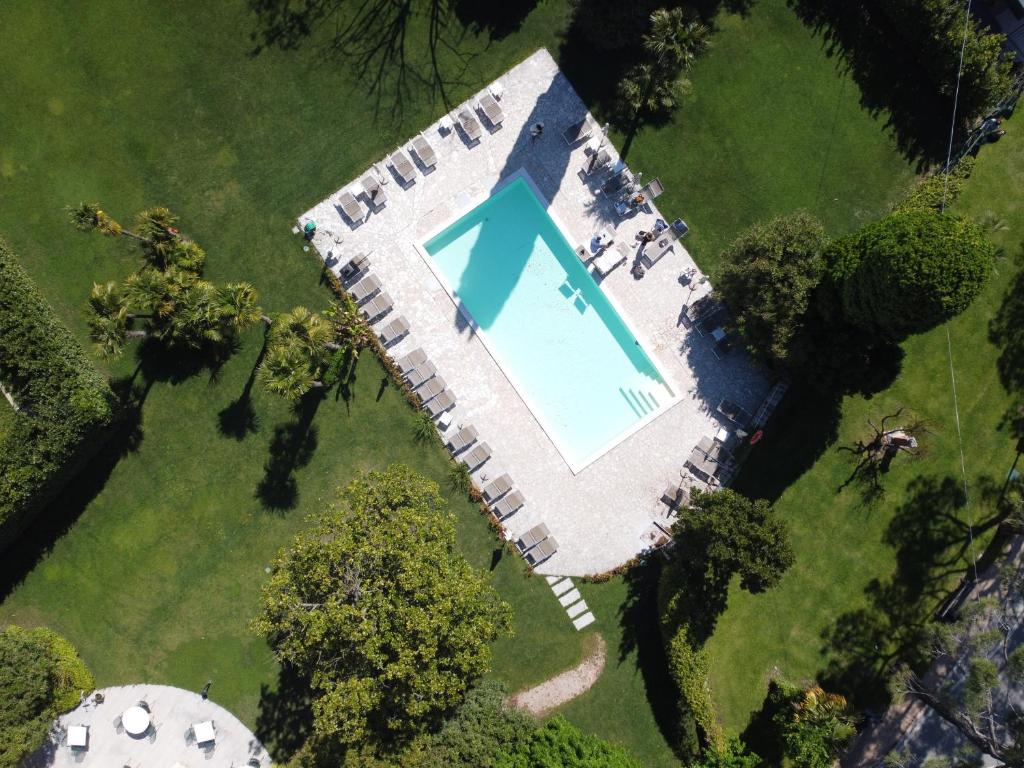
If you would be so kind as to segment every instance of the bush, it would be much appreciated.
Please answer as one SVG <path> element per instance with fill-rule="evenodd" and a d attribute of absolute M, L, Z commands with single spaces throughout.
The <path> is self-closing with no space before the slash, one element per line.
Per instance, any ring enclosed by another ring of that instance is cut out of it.
<path fill-rule="evenodd" d="M 590 734 L 585 734 L 562 717 L 556 716 L 534 731 L 531 739 L 521 748 L 515 752 L 504 755 L 496 764 L 500 768 L 640 768 L 641 764 L 622 747 L 602 740 Z"/>
<path fill-rule="evenodd" d="M 862 229 L 844 250 L 842 263 L 834 266 L 833 274 L 844 279 L 841 292 L 844 312 L 849 320 L 883 338 L 899 339 L 909 334 L 923 332 L 955 316 L 967 308 L 984 286 L 994 261 L 995 251 L 978 226 L 966 218 L 923 208 L 896 212 Z"/>
<path fill-rule="evenodd" d="M 709 661 L 706 649 L 693 643 L 688 625 L 684 623 L 675 628 L 667 644 L 666 654 L 669 671 L 679 691 L 683 706 L 681 709 L 693 718 L 705 740 L 716 750 L 721 744 L 724 738 L 715 713 L 708 679 Z M 681 724 L 685 730 L 685 722 Z"/>
<path fill-rule="evenodd" d="M 946 174 L 936 173 L 917 182 L 908 195 L 892 207 L 892 212 L 929 209 L 939 212 L 948 207 L 960 196 L 964 183 L 968 179 L 974 168 L 975 158 L 971 156 L 965 156 Z"/>
<path fill-rule="evenodd" d="M 91 690 L 94 684 L 91 675 L 73 647 L 65 638 L 46 628 L 28 630 L 9 625 L 0 634 L 0 709 L 0 768 L 15 768 L 24 757 L 42 745 L 53 721 L 59 714 L 78 705 L 81 692 Z"/>
<path fill-rule="evenodd" d="M 59 321 L 5 243 L 0 240 L 0 376 L 22 410 L 5 439 L 0 444 L 0 549 L 10 544 L 30 520 L 56 493 L 76 470 L 99 448 L 106 430 L 113 421 L 113 398 L 110 388 L 67 328 Z"/>

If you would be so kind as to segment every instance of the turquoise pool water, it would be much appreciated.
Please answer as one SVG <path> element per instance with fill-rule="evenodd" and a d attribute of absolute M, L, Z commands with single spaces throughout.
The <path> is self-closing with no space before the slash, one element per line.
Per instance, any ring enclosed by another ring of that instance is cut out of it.
<path fill-rule="evenodd" d="M 619 314 L 586 269 L 523 177 L 514 180 L 424 244 L 432 266 L 460 306 L 460 311 L 476 326 L 490 352 L 574 471 L 579 470 L 675 398 L 672 391 Z"/>

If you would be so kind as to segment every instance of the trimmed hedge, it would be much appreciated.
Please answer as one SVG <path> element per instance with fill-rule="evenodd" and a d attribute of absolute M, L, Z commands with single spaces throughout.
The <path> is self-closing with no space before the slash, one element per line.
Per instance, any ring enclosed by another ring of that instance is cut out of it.
<path fill-rule="evenodd" d="M 82 464 L 101 446 L 114 419 L 113 393 L 66 326 L 57 318 L 5 242 L 0 239 L 0 376 L 21 409 L 5 438 L 0 443 L 0 549 L 9 545 Z"/>

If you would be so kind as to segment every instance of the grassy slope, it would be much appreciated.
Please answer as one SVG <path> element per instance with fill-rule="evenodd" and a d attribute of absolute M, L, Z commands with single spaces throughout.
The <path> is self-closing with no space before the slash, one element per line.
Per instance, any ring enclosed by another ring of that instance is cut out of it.
<path fill-rule="evenodd" d="M 315 265 L 288 233 L 292 217 L 443 109 L 436 98 L 405 98 L 402 113 L 373 112 L 374 100 L 349 69 L 308 44 L 293 52 L 249 56 L 252 21 L 237 5 L 149 6 L 112 2 L 64 15 L 26 1 L 0 7 L 0 62 L 6 74 L 0 85 L 0 226 L 43 289 L 79 335 L 85 337 L 81 303 L 92 280 L 118 278 L 134 265 L 134 256 L 123 245 L 75 233 L 64 223 L 63 204 L 93 198 L 121 217 L 147 204 L 167 203 L 182 215 L 185 228 L 208 249 L 211 278 L 254 280 L 270 309 L 325 303 Z M 266 512 L 254 498 L 275 427 L 292 419 L 282 405 L 257 394 L 258 432 L 239 443 L 217 433 L 217 412 L 239 395 L 258 350 L 254 336 L 214 384 L 199 376 L 179 385 L 156 384 L 146 401 L 143 444 L 111 472 L 76 523 L 0 608 L 0 619 L 51 624 L 75 640 L 103 683 L 146 679 L 195 686 L 213 676 L 215 697 L 253 723 L 261 684 L 272 683 L 276 671 L 264 646 L 246 633 L 267 559 L 354 469 L 403 460 L 443 481 L 443 455 L 412 446 L 409 413 L 390 389 L 376 401 L 381 372 L 372 360 L 363 361 L 353 403 L 324 402 L 316 418 L 317 449 L 298 473 L 298 506 L 284 514 Z M 672 125 L 640 134 L 630 161 L 666 182 L 664 210 L 683 214 L 695 228 L 687 243 L 704 268 L 712 268 L 718 248 L 759 217 L 808 205 L 836 231 L 849 229 L 884 206 L 909 175 L 876 123 L 858 110 L 855 89 L 835 72 L 813 39 L 778 0 L 761 0 L 748 19 L 724 16 L 714 51 L 694 71 L 695 94 Z M 493 576 L 516 610 L 517 638 L 496 644 L 496 673 L 518 688 L 576 661 L 580 643 L 540 580 L 524 580 L 515 561 L 506 554 Z M 628 743 L 648 766 L 673 762 L 654 723 L 634 649 L 612 665 L 592 692 L 566 709 L 582 726 Z M 475 54 L 455 89 L 455 100 L 491 79 L 539 44 L 552 45 L 565 13 L 562 3 L 542 3 L 519 33 L 493 44 L 467 33 L 458 47 Z M 617 613 L 627 590 L 618 581 L 582 587 L 616 660 L 623 632 Z M 482 566 L 490 563 L 494 542 L 469 506 L 456 501 L 462 544 Z M 421 46 L 409 52 L 415 67 L 425 65 Z M 409 36 L 422 41 L 422 19 Z M 442 66 L 455 74 L 450 55 Z"/>
<path fill-rule="evenodd" d="M 882 540 L 896 509 L 910 501 L 908 484 L 916 478 L 952 478 L 960 484 L 960 457 L 950 381 L 945 327 L 908 340 L 901 375 L 890 389 L 870 400 L 858 397 L 845 400 L 837 446 L 865 437 L 866 422 L 906 405 L 928 420 L 934 433 L 927 441 L 927 456 L 914 461 L 898 460 L 885 482 L 886 496 L 878 503 L 863 505 L 854 489 L 836 492 L 853 467 L 849 456 L 830 447 L 812 467 L 783 493 L 776 507 L 791 523 L 797 563 L 777 590 L 755 598 L 734 588 L 729 606 L 711 642 L 713 694 L 725 724 L 740 731 L 763 698 L 766 678 L 775 667 L 792 680 L 814 677 L 823 666 L 821 633 L 838 615 L 865 605 L 864 590 L 870 578 L 890 576 L 896 564 L 894 549 Z M 995 373 L 998 350 L 987 342 L 987 324 L 997 309 L 1015 267 L 1011 258 L 1002 258 L 988 288 L 969 311 L 949 324 L 971 501 L 961 514 L 981 521 L 992 508 L 980 493 L 987 480 L 1001 482 L 1013 458 L 1013 443 L 999 425 L 1008 402 Z M 1024 123 L 1019 116 L 1007 125 L 1008 134 L 999 144 L 986 148 L 956 210 L 979 216 L 991 209 L 1004 219 L 1009 228 L 990 235 L 1011 256 L 1018 250 L 1024 227 Z M 754 470 L 770 473 L 774 466 L 769 459 Z M 768 440 L 764 451 L 773 450 Z"/>

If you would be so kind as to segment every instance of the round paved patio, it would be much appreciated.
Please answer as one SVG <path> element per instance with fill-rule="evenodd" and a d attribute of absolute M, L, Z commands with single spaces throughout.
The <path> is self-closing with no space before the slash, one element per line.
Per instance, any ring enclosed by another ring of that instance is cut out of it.
<path fill-rule="evenodd" d="M 27 768 L 120 768 L 124 766 L 179 766 L 186 768 L 208 765 L 270 768 L 271 761 L 264 747 L 246 726 L 224 708 L 194 692 L 162 685 L 131 685 L 99 689 L 103 701 L 97 704 L 93 694 L 78 708 L 60 717 L 55 723 L 49 741 L 27 761 Z M 120 719 L 124 712 L 144 701 L 150 710 L 151 725 L 145 733 L 136 737 L 127 733 Z M 197 744 L 192 726 L 212 720 L 215 731 L 215 741 Z M 84 749 L 69 746 L 69 728 L 73 732 L 75 726 L 88 726 L 88 743 Z"/>

